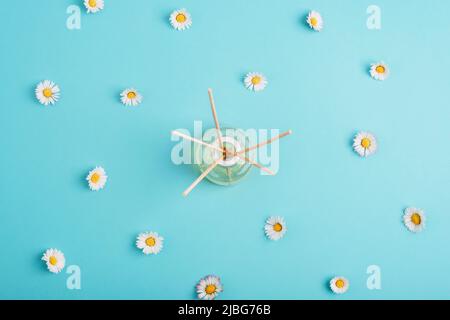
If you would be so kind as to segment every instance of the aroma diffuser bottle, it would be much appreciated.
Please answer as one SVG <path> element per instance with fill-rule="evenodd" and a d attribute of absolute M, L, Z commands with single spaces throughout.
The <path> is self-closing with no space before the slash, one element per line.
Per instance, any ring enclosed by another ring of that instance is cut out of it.
<path fill-rule="evenodd" d="M 216 184 L 225 186 L 236 183 L 245 177 L 251 169 L 252 165 L 241 158 L 237 156 L 233 156 L 233 153 L 242 151 L 249 146 L 249 140 L 244 131 L 240 129 L 228 128 L 222 128 L 221 131 L 223 147 L 226 151 L 223 154 L 217 150 L 201 144 L 195 144 L 193 155 L 194 164 L 202 174 L 212 163 L 224 157 L 218 164 L 205 178 Z M 210 129 L 205 132 L 202 139 L 205 142 L 221 148 L 216 129 Z M 251 158 L 251 152 L 240 153 L 242 157 Z"/>
<path fill-rule="evenodd" d="M 205 178 L 216 184 L 223 185 L 230 185 L 236 183 L 246 176 L 252 166 L 254 166 L 270 175 L 275 175 L 275 173 L 252 159 L 255 151 L 259 148 L 272 143 L 292 133 L 291 129 L 270 139 L 251 146 L 249 146 L 249 141 L 248 137 L 243 130 L 228 128 L 222 130 L 218 120 L 212 89 L 208 89 L 208 93 L 213 117 L 215 125 L 215 130 L 211 129 L 206 131 L 201 140 L 182 133 L 178 131 L 172 131 L 172 134 L 195 143 L 192 159 L 196 167 L 200 170 L 201 174 L 182 194 L 185 197 Z"/>

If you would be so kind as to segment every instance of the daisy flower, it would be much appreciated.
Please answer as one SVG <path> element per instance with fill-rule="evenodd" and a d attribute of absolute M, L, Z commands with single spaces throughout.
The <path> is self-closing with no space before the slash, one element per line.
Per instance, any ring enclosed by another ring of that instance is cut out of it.
<path fill-rule="evenodd" d="M 425 222 L 426 218 L 423 210 L 411 207 L 407 208 L 406 208 L 404 212 L 403 221 L 406 227 L 412 232 L 416 233 L 422 231 L 425 227 Z"/>
<path fill-rule="evenodd" d="M 40 103 L 46 106 L 50 104 L 54 104 L 59 100 L 60 94 L 60 90 L 58 86 L 53 82 L 49 80 L 44 80 L 38 84 L 35 90 L 36 97 Z"/>
<path fill-rule="evenodd" d="M 143 253 L 147 255 L 150 254 L 157 254 L 162 250 L 163 246 L 163 237 L 159 236 L 158 233 L 154 232 L 146 232 L 138 235 L 136 242 L 136 246 L 143 251 Z"/>
<path fill-rule="evenodd" d="M 84 0 L 84 4 L 86 8 L 88 13 L 96 13 L 104 8 L 104 0 Z"/>
<path fill-rule="evenodd" d="M 187 29 L 192 25 L 192 21 L 191 16 L 187 11 L 186 9 L 179 9 L 181 10 L 176 10 L 170 14 L 170 22 L 173 28 L 177 30 L 183 30 Z"/>
<path fill-rule="evenodd" d="M 266 78 L 263 74 L 256 72 L 251 72 L 246 75 L 246 76 L 244 80 L 244 83 L 247 89 L 255 91 L 259 91 L 264 90 L 268 83 L 268 82 Z"/>
<path fill-rule="evenodd" d="M 383 62 L 378 62 L 380 63 L 375 63 L 371 64 L 370 70 L 370 74 L 372 78 L 383 81 L 383 80 L 387 79 L 390 73 L 388 66 Z"/>
<path fill-rule="evenodd" d="M 340 277 L 334 277 L 330 282 L 330 287 L 333 292 L 337 294 L 342 294 L 346 292 L 348 290 L 349 286 L 349 282 L 346 278 L 342 277 L 338 276 Z"/>
<path fill-rule="evenodd" d="M 208 275 L 200 280 L 196 287 L 196 291 L 199 299 L 207 300 L 211 300 L 215 299 L 218 295 L 219 293 L 223 291 L 223 288 L 219 277 L 212 275 Z"/>
<path fill-rule="evenodd" d="M 377 142 L 373 134 L 372 134 L 368 132 L 359 132 L 354 138 L 353 143 L 353 147 L 355 152 L 357 152 L 360 156 L 365 157 L 366 157 L 374 153 L 377 149 Z"/>
<path fill-rule="evenodd" d="M 286 232 L 287 231 L 287 227 L 285 222 L 283 218 L 278 216 L 274 216 L 269 218 L 268 218 L 264 227 L 266 236 L 271 240 L 278 240 L 282 238 Z"/>
<path fill-rule="evenodd" d="M 95 167 L 95 169 L 91 170 L 88 175 L 86 179 L 88 181 L 89 187 L 92 190 L 97 191 L 101 189 L 105 186 L 107 179 L 108 178 L 105 171 L 102 167 Z"/>
<path fill-rule="evenodd" d="M 316 31 L 321 31 L 323 27 L 323 20 L 321 16 L 318 12 L 314 11 L 312 11 L 308 13 L 307 20 L 306 20 L 308 24 L 310 27 L 311 28 Z"/>
<path fill-rule="evenodd" d="M 44 256 L 40 259 L 46 262 L 47 267 L 50 272 L 54 273 L 58 273 L 62 271 L 64 269 L 65 265 L 65 259 L 64 254 L 60 251 L 56 249 L 47 249 L 43 255 Z"/>
<path fill-rule="evenodd" d="M 121 93 L 121 100 L 124 105 L 129 106 L 136 106 L 141 103 L 143 98 L 141 94 L 136 90 L 134 88 L 130 88 L 125 90 Z"/>

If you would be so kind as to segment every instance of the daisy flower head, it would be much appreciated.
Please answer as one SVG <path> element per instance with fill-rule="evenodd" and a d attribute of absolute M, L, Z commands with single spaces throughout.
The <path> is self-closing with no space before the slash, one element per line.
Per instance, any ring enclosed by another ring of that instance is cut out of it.
<path fill-rule="evenodd" d="M 139 234 L 136 241 L 136 246 L 143 251 L 143 253 L 147 255 L 150 254 L 157 254 L 161 251 L 163 247 L 163 243 L 164 239 L 155 232 L 145 232 Z"/>
<path fill-rule="evenodd" d="M 143 97 L 142 96 L 138 91 L 133 88 L 128 88 L 130 89 L 125 89 L 121 94 L 121 101 L 124 105 L 129 106 L 135 106 L 139 105 L 142 101 Z"/>
<path fill-rule="evenodd" d="M 88 13 L 96 13 L 104 9 L 104 0 L 84 0 L 84 5 L 86 8 Z"/>
<path fill-rule="evenodd" d="M 141 103 L 143 98 L 141 94 L 135 89 L 134 88 L 130 88 L 122 91 L 120 95 L 120 100 L 124 105 L 128 106 L 132 106 L 134 107 Z"/>
<path fill-rule="evenodd" d="M 360 132 L 354 137 L 353 142 L 353 147 L 354 151 L 360 155 L 362 157 L 366 157 L 374 153 L 377 149 L 377 143 L 376 139 L 373 134 L 372 134 L 368 132 Z"/>
<path fill-rule="evenodd" d="M 54 104 L 59 100 L 60 94 L 60 90 L 58 86 L 52 81 L 48 80 L 44 80 L 38 84 L 35 90 L 35 93 L 36 97 L 40 103 L 46 106 L 50 104 Z"/>
<path fill-rule="evenodd" d="M 92 170 L 91 170 L 86 178 L 88 182 L 89 188 L 94 191 L 99 191 L 97 190 L 103 189 L 107 181 L 108 176 L 106 174 L 105 170 L 101 167 L 96 167 Z"/>
<path fill-rule="evenodd" d="M 316 31 L 321 31 L 323 27 L 323 20 L 320 14 L 321 13 L 319 13 L 315 11 L 310 11 L 307 17 L 306 21 L 310 28 Z"/>
<path fill-rule="evenodd" d="M 346 278 L 339 276 L 338 277 L 334 277 L 334 278 L 330 280 L 330 288 L 334 293 L 338 294 L 342 294 L 346 292 L 349 288 L 349 282 Z"/>
<path fill-rule="evenodd" d="M 185 9 L 180 9 L 172 12 L 169 19 L 171 24 L 174 29 L 179 30 L 183 30 L 187 29 L 192 26 L 192 21 L 191 16 L 187 10 Z"/>
<path fill-rule="evenodd" d="M 371 64 L 370 70 L 370 74 L 372 78 L 378 80 L 382 81 L 388 78 L 390 71 L 387 65 L 383 62 L 377 62 L 379 63 L 375 63 Z"/>
<path fill-rule="evenodd" d="M 41 259 L 41 260 L 45 261 L 46 264 L 49 271 L 53 273 L 58 273 L 62 271 L 64 269 L 65 265 L 65 259 L 64 254 L 60 251 L 56 249 L 47 249 L 43 255 Z"/>
<path fill-rule="evenodd" d="M 268 83 L 267 79 L 266 78 L 263 74 L 256 72 L 250 72 L 245 76 L 244 83 L 246 88 L 253 91 L 260 91 L 264 90 Z"/>
<path fill-rule="evenodd" d="M 425 227 L 425 223 L 426 217 L 424 211 L 421 209 L 411 207 L 407 207 L 404 211 L 403 221 L 408 230 L 415 233 L 422 231 Z"/>
<path fill-rule="evenodd" d="M 219 277 L 212 275 L 208 275 L 200 280 L 197 285 L 196 288 L 197 295 L 199 299 L 208 300 L 212 300 L 216 298 L 219 294 L 219 293 L 223 291 L 223 287 L 222 285 Z"/>
<path fill-rule="evenodd" d="M 287 231 L 287 227 L 285 222 L 283 218 L 278 216 L 273 216 L 269 218 L 266 221 L 265 228 L 264 226 L 266 236 L 271 240 L 275 241 L 281 239 Z"/>

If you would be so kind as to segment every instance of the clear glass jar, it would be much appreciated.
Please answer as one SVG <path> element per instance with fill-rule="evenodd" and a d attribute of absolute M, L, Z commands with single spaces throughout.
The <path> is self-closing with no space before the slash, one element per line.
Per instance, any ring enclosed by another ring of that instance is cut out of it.
<path fill-rule="evenodd" d="M 216 184 L 225 186 L 237 183 L 247 175 L 251 169 L 252 165 L 236 156 L 228 155 L 205 177 L 210 181 Z M 223 147 L 230 152 L 238 152 L 249 147 L 249 140 L 244 131 L 240 129 L 228 128 L 221 128 Z M 193 155 L 194 165 L 202 173 L 214 162 L 222 156 L 221 152 L 212 148 L 196 143 L 194 147 Z M 207 143 L 220 147 L 216 129 L 210 129 L 205 131 L 202 140 Z M 245 152 L 241 156 L 252 158 L 251 152 Z"/>

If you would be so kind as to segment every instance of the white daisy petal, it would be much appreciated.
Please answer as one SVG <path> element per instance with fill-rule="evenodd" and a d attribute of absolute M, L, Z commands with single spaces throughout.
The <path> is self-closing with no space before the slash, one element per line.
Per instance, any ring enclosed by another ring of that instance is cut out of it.
<path fill-rule="evenodd" d="M 134 88 L 130 88 L 125 90 L 120 94 L 122 103 L 127 106 L 136 106 L 140 104 L 142 102 L 143 98 L 141 94 L 136 90 Z"/>
<path fill-rule="evenodd" d="M 312 29 L 316 31 L 321 31 L 323 27 L 323 20 L 321 16 L 318 12 L 314 11 L 310 11 L 307 17 L 307 23 L 310 27 Z"/>
<path fill-rule="evenodd" d="M 84 0 L 84 6 L 86 7 L 87 11 L 87 13 L 96 13 L 104 9 L 104 0 Z"/>
<path fill-rule="evenodd" d="M 354 137 L 353 142 L 353 148 L 356 153 L 363 157 L 366 157 L 374 153 L 377 149 L 377 143 L 376 139 L 374 135 L 368 132 L 360 132 Z"/>
<path fill-rule="evenodd" d="M 334 293 L 338 294 L 342 294 L 346 292 L 348 290 L 349 286 L 349 282 L 346 278 L 339 276 L 338 277 L 334 277 L 330 282 L 330 288 Z"/>
<path fill-rule="evenodd" d="M 246 76 L 244 80 L 245 87 L 250 90 L 255 91 L 260 91 L 264 90 L 268 83 L 268 82 L 266 78 L 263 74 L 256 72 L 251 72 L 246 75 Z"/>
<path fill-rule="evenodd" d="M 219 293 L 223 291 L 223 288 L 219 277 L 213 275 L 209 275 L 199 280 L 201 281 L 196 285 L 196 289 L 197 295 L 199 299 L 208 300 L 212 300 L 216 298 L 219 294 Z"/>
<path fill-rule="evenodd" d="M 164 238 L 158 235 L 158 233 L 154 232 L 145 232 L 140 234 L 139 234 L 137 238 L 136 243 L 137 248 L 142 250 L 144 254 L 148 255 L 149 254 L 157 254 L 162 250 Z"/>
<path fill-rule="evenodd" d="M 92 170 L 91 170 L 86 178 L 88 182 L 89 188 L 94 191 L 99 191 L 97 190 L 103 189 L 107 181 L 108 176 L 106 174 L 105 170 L 101 167 L 97 167 Z"/>
<path fill-rule="evenodd" d="M 56 249 L 47 249 L 43 255 L 41 259 L 41 260 L 45 261 L 46 264 L 49 271 L 53 273 L 58 273 L 62 271 L 64 269 L 65 265 L 65 259 L 64 254 L 60 251 Z"/>
<path fill-rule="evenodd" d="M 287 230 L 287 226 L 283 218 L 278 216 L 275 216 L 268 218 L 264 227 L 265 233 L 268 238 L 275 241 L 281 239 L 285 234 Z"/>
<path fill-rule="evenodd" d="M 424 211 L 421 209 L 415 208 L 413 207 L 409 207 L 405 209 L 403 217 L 403 221 L 408 230 L 415 233 L 420 232 L 425 228 L 426 217 Z"/>
<path fill-rule="evenodd" d="M 38 101 L 42 104 L 46 106 L 50 104 L 54 104 L 59 100 L 60 94 L 60 90 L 58 86 L 53 82 L 48 80 L 44 80 L 38 84 L 35 90 L 35 94 Z"/>
<path fill-rule="evenodd" d="M 181 10 L 176 10 L 171 13 L 169 20 L 173 28 L 177 30 L 183 30 L 187 29 L 192 25 L 192 21 L 191 16 L 187 10 L 185 9 L 179 9 Z"/>
<path fill-rule="evenodd" d="M 379 63 L 375 63 L 371 64 L 370 70 L 370 74 L 372 78 L 382 81 L 388 78 L 390 73 L 390 71 L 387 65 L 383 62 L 377 62 Z"/>

